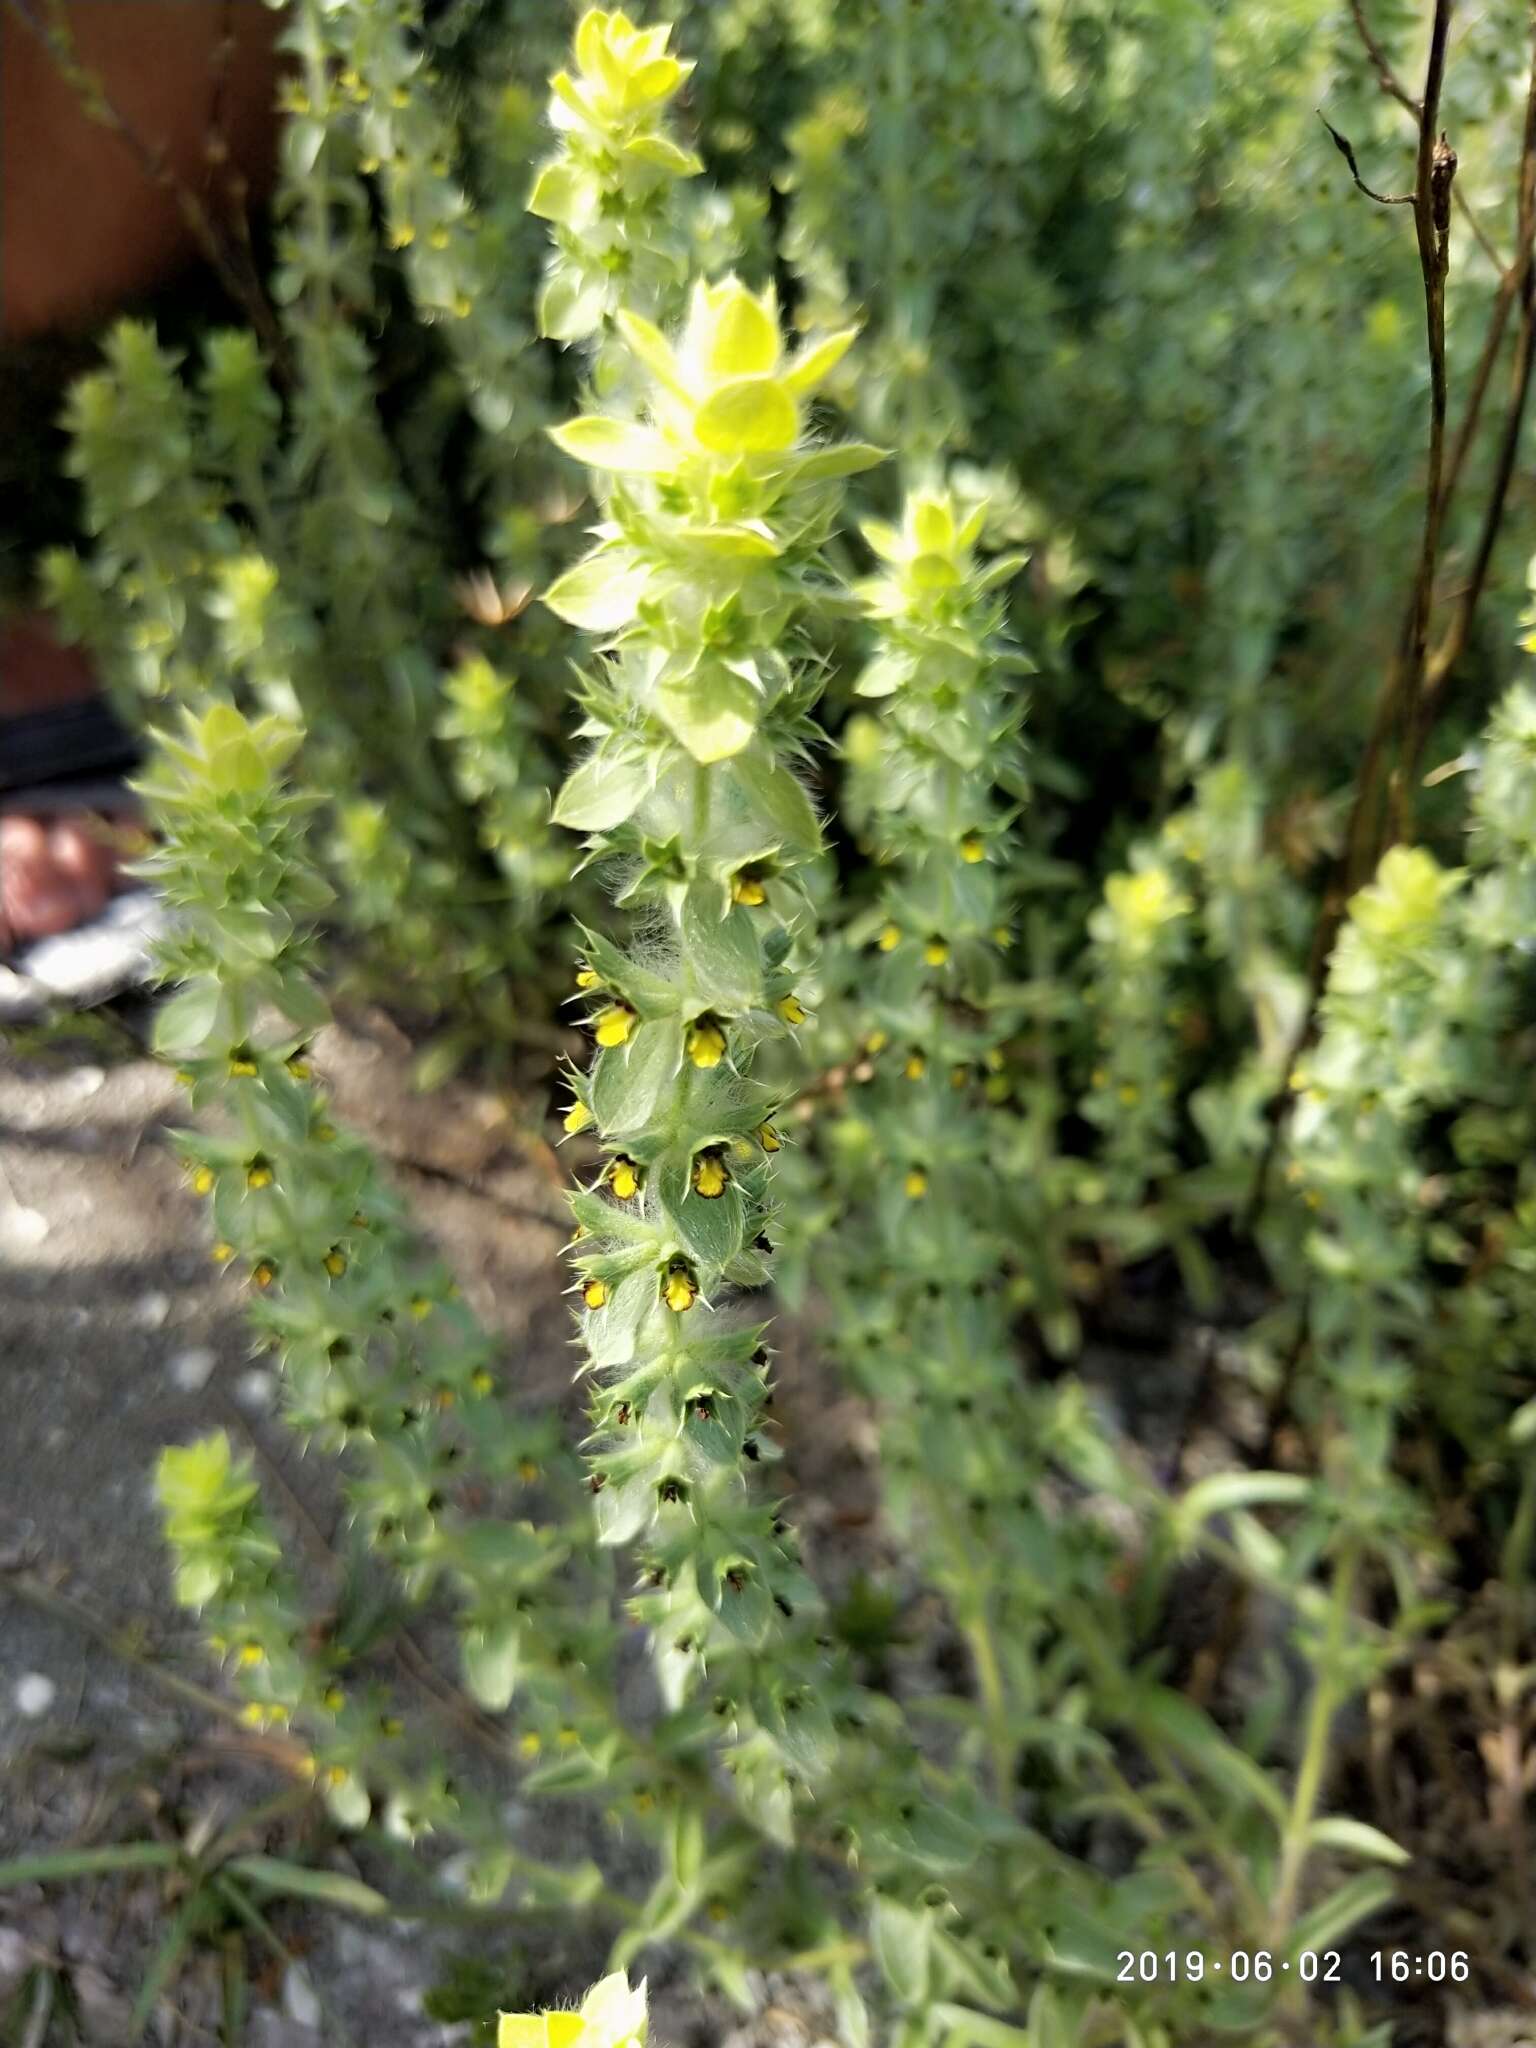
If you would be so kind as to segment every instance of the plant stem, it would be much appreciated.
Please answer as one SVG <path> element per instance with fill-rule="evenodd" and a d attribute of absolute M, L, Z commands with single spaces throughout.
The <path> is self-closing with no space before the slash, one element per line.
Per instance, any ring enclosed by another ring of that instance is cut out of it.
<path fill-rule="evenodd" d="M 1013 1795 L 1013 1748 L 1009 1732 L 1006 1698 L 990 1620 L 983 1600 L 961 1626 L 972 1657 L 982 1704 L 996 1795 L 1010 1809 Z"/>
<path fill-rule="evenodd" d="M 1309 1845 L 1308 1838 L 1325 1781 L 1334 1718 L 1345 1693 L 1339 1670 L 1339 1655 L 1352 1601 L 1355 1576 L 1354 1553 L 1346 1551 L 1336 1570 L 1331 1595 L 1325 1636 L 1307 1716 L 1303 1745 L 1290 1811 L 1282 1835 L 1280 1861 L 1271 1913 L 1269 1938 L 1272 1948 L 1281 1949 L 1291 1929 Z"/>

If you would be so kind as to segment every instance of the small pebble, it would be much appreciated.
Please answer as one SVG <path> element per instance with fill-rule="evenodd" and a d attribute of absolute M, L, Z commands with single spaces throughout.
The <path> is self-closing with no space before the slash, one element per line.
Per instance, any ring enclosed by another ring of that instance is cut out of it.
<path fill-rule="evenodd" d="M 170 1376 L 177 1387 L 186 1392 L 196 1392 L 206 1385 L 217 1362 L 216 1352 L 208 1346 L 193 1346 L 177 1353 L 171 1359 L 169 1365 Z"/>
<path fill-rule="evenodd" d="M 55 1701 L 57 1690 L 55 1683 L 43 1673 L 30 1672 L 23 1675 L 16 1685 L 14 1695 L 16 1708 L 25 1717 L 35 1719 L 46 1715 Z"/>
<path fill-rule="evenodd" d="M 152 1330 L 162 1327 L 168 1318 L 170 1310 L 170 1298 L 162 1292 L 154 1291 L 141 1296 L 135 1306 L 135 1316 L 142 1327 Z"/>
<path fill-rule="evenodd" d="M 68 1094 L 76 1099 L 87 1099 L 102 1088 L 106 1077 L 104 1069 L 94 1065 L 82 1065 L 74 1070 L 68 1079 L 66 1086 Z"/>
<path fill-rule="evenodd" d="M 271 1408 L 275 1392 L 275 1382 L 272 1374 L 260 1367 L 253 1367 L 241 1375 L 234 1387 L 235 1400 L 244 1408 L 255 1412 Z"/>
<path fill-rule="evenodd" d="M 293 1963 L 285 1973 L 282 1996 L 283 2009 L 289 2018 L 302 2027 L 318 2030 L 321 2020 L 321 2007 L 314 1988 L 304 1967 Z"/>
<path fill-rule="evenodd" d="M 16 1246 L 29 1249 L 40 1244 L 48 1237 L 51 1227 L 47 1218 L 38 1210 L 20 1204 L 10 1206 L 0 1213 L 0 1232 Z"/>

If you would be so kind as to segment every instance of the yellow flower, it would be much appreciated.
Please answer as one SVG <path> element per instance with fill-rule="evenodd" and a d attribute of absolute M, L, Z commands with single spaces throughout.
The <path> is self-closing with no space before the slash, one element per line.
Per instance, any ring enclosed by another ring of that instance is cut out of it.
<path fill-rule="evenodd" d="M 395 227 L 389 236 L 389 244 L 392 249 L 401 250 L 411 245 L 415 238 L 416 231 L 414 225 L 408 222 L 402 222 Z"/>
<path fill-rule="evenodd" d="M 949 947 L 943 939 L 935 936 L 929 938 L 924 947 L 924 960 L 929 966 L 938 967 L 946 963 L 949 957 Z"/>
<path fill-rule="evenodd" d="M 1391 848 L 1381 859 L 1374 881 L 1351 899 L 1348 908 L 1352 922 L 1368 935 L 1382 941 L 1411 940 L 1426 934 L 1433 927 L 1442 902 L 1459 888 L 1464 877 L 1462 870 L 1445 870 L 1426 849 L 1399 845 Z"/>
<path fill-rule="evenodd" d="M 215 1262 L 222 1264 L 229 1262 L 235 1255 L 235 1247 L 226 1241 L 220 1240 L 211 1247 L 211 1255 Z"/>
<path fill-rule="evenodd" d="M 519 1739 L 518 1746 L 520 1754 L 526 1758 L 532 1759 L 540 1754 L 542 1747 L 542 1740 L 537 1732 L 527 1731 Z"/>
<path fill-rule="evenodd" d="M 322 1705 L 329 1713 L 339 1713 L 345 1704 L 345 1696 L 340 1686 L 332 1685 L 326 1688 L 322 1696 Z"/>
<path fill-rule="evenodd" d="M 612 1161 L 607 1172 L 608 1183 L 615 1197 L 622 1201 L 629 1201 L 639 1192 L 641 1185 L 641 1171 L 635 1162 L 624 1155 L 618 1155 Z"/>
<path fill-rule="evenodd" d="M 615 1004 L 600 1013 L 595 1022 L 595 1036 L 599 1046 L 609 1048 L 621 1046 L 629 1039 L 636 1021 L 635 1013 L 627 1005 Z"/>
<path fill-rule="evenodd" d="M 252 1270 L 251 1279 L 258 1288 L 268 1288 L 277 1278 L 277 1270 L 274 1262 L 263 1260 L 258 1262 Z"/>
<path fill-rule="evenodd" d="M 587 967 L 577 971 L 575 978 L 576 987 L 580 990 L 589 990 L 598 986 L 600 979 L 596 972 Z"/>
<path fill-rule="evenodd" d="M 775 1007 L 778 1015 L 788 1025 L 797 1026 L 805 1022 L 807 1013 L 795 995 L 791 994 L 780 999 Z"/>
<path fill-rule="evenodd" d="M 418 1321 L 422 1321 L 431 1315 L 435 1303 L 425 1294 L 417 1293 L 410 1297 L 407 1305 L 409 1314 Z"/>
<path fill-rule="evenodd" d="M 622 1971 L 602 1980 L 588 1992 L 579 2011 L 499 2015 L 497 2048 L 644 2048 L 648 2024 L 645 1982 L 632 1989 Z M 637 1807 L 642 1795 L 636 1794 Z"/>
<path fill-rule="evenodd" d="M 927 1193 L 928 1179 L 925 1171 L 919 1167 L 912 1167 L 906 1173 L 903 1185 L 905 1194 L 911 1199 L 920 1199 Z"/>
<path fill-rule="evenodd" d="M 574 39 L 579 78 L 574 82 L 563 72 L 552 81 L 557 98 L 553 113 L 557 126 L 570 127 L 569 113 L 576 113 L 597 126 L 614 126 L 671 98 L 693 69 L 692 63 L 679 60 L 667 51 L 670 29 L 666 24 L 640 29 L 621 11 L 590 8 L 581 16 Z"/>
<path fill-rule="evenodd" d="M 881 951 L 890 952 L 900 943 L 901 935 L 900 928 L 893 922 L 888 922 L 879 933 L 877 942 Z"/>
<path fill-rule="evenodd" d="M 308 1080 L 311 1076 L 312 1070 L 308 1061 L 296 1052 L 285 1061 L 285 1069 L 291 1077 L 300 1080 Z"/>
<path fill-rule="evenodd" d="M 1128 950 L 1138 954 L 1148 952 L 1160 928 L 1186 914 L 1191 908 L 1189 900 L 1177 888 L 1166 870 L 1158 866 L 1137 871 L 1112 874 L 1105 883 L 1105 900 L 1121 940 Z"/>
<path fill-rule="evenodd" d="M 258 1065 L 247 1048 L 238 1047 L 229 1054 L 228 1072 L 232 1078 L 255 1078 L 259 1072 Z"/>
<path fill-rule="evenodd" d="M 729 1180 L 723 1156 L 718 1150 L 710 1149 L 699 1153 L 692 1163 L 692 1184 L 694 1189 L 702 1198 L 713 1199 L 722 1195 Z"/>
<path fill-rule="evenodd" d="M 333 1279 L 342 1277 L 347 1270 L 348 1262 L 344 1253 L 338 1247 L 332 1247 L 323 1260 L 324 1269 Z"/>
<path fill-rule="evenodd" d="M 766 893 L 763 876 L 759 869 L 748 866 L 738 871 L 732 880 L 731 892 L 734 902 L 749 907 L 758 907 L 766 903 Z"/>
<path fill-rule="evenodd" d="M 922 1054 L 914 1052 L 907 1057 L 903 1071 L 906 1078 L 913 1080 L 922 1078 L 926 1071 L 926 1061 Z"/>
<path fill-rule="evenodd" d="M 697 1280 L 685 1261 L 674 1260 L 668 1267 L 662 1281 L 662 1294 L 668 1308 L 677 1313 L 684 1313 L 693 1306 L 698 1294 Z"/>
<path fill-rule="evenodd" d="M 494 1392 L 496 1383 L 494 1375 L 485 1367 L 476 1368 L 471 1377 L 471 1388 L 475 1394 L 482 1397 L 487 1396 Z"/>
<path fill-rule="evenodd" d="M 658 389 L 652 406 L 662 444 L 734 457 L 783 454 L 794 446 L 802 432 L 801 400 L 826 379 L 852 343 L 856 330 L 850 327 L 805 346 L 791 362 L 785 362 L 777 302 L 772 287 L 757 295 L 732 274 L 714 283 L 696 282 L 690 299 L 687 318 L 675 352 L 657 327 L 635 314 L 621 311 L 617 321 L 626 343 L 655 378 Z M 649 459 L 661 466 L 661 450 Z M 579 446 L 566 451 L 581 456 Z"/>
<path fill-rule="evenodd" d="M 726 1052 L 727 1042 L 725 1031 L 720 1022 L 707 1012 L 697 1019 L 689 1029 L 686 1038 L 686 1050 L 693 1064 L 702 1069 L 709 1069 L 719 1064 Z"/>
<path fill-rule="evenodd" d="M 583 1288 L 583 1299 L 587 1309 L 594 1310 L 602 1308 L 608 1300 L 608 1290 L 606 1282 L 597 1278 L 587 1280 Z"/>
<path fill-rule="evenodd" d="M 764 1151 L 770 1153 L 775 1153 L 782 1149 L 782 1141 L 773 1125 L 766 1122 L 756 1128 L 755 1134 Z"/>
<path fill-rule="evenodd" d="M 563 1127 L 568 1134 L 574 1135 L 586 1128 L 593 1122 L 592 1114 L 585 1104 L 578 1100 L 571 1105 L 563 1120 Z"/>
<path fill-rule="evenodd" d="M 984 860 L 986 853 L 985 841 L 980 834 L 973 832 L 964 836 L 960 843 L 960 853 L 963 861 L 969 864 L 977 864 Z"/>
<path fill-rule="evenodd" d="M 207 1196 L 215 1186 L 216 1177 L 212 1169 L 205 1165 L 197 1168 L 193 1173 L 191 1183 L 194 1192 L 200 1196 Z"/>
<path fill-rule="evenodd" d="M 240 1666 L 246 1668 L 257 1666 L 263 1662 L 265 1654 L 260 1644 L 253 1641 L 248 1641 L 242 1645 L 238 1653 L 237 1661 Z"/>
<path fill-rule="evenodd" d="M 254 1190 L 262 1190 L 272 1185 L 274 1176 L 270 1163 L 259 1153 L 249 1162 L 246 1176 L 247 1188 Z"/>
<path fill-rule="evenodd" d="M 872 1056 L 877 1055 L 889 1043 L 888 1034 L 882 1029 L 878 1028 L 869 1033 L 864 1042 L 866 1052 Z"/>

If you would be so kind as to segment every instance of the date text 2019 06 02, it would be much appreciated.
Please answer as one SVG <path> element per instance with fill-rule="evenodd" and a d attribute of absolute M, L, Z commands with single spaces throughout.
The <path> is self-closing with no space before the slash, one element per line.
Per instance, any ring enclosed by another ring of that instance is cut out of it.
<path fill-rule="evenodd" d="M 1343 1982 L 1340 1952 L 1303 1950 L 1288 1958 L 1269 1951 L 1236 1951 L 1224 1957 L 1208 1956 L 1199 1950 L 1170 1951 L 1120 1951 L 1117 1955 L 1117 1983 L 1198 1982 L 1213 1975 L 1235 1982 L 1266 1983 L 1292 1974 L 1305 1983 L 1338 1983 Z M 1465 1983 L 1470 1976 L 1470 1958 L 1466 1951 L 1429 1951 L 1419 1954 L 1399 1950 L 1372 1952 L 1371 1966 L 1377 1983 Z"/>

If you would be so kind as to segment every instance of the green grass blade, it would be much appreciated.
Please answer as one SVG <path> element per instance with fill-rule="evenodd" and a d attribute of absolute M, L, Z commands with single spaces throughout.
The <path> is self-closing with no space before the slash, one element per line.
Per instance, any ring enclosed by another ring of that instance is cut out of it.
<path fill-rule="evenodd" d="M 181 1861 L 180 1851 L 171 1845 L 148 1843 L 130 1843 L 89 1849 L 67 1850 L 0 1863 L 0 1887 L 36 1882 L 48 1882 L 84 1876 L 102 1875 L 125 1870 L 173 1867 Z"/>

